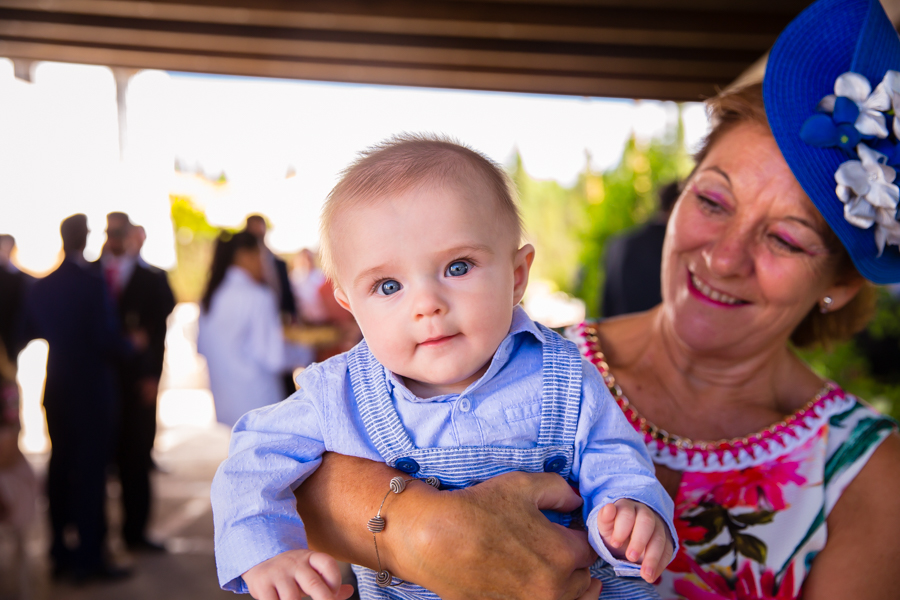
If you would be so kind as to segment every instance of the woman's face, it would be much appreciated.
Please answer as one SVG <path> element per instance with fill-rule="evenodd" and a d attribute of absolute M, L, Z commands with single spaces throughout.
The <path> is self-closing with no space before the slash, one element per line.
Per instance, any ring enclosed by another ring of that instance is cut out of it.
<path fill-rule="evenodd" d="M 822 238 L 827 226 L 790 171 L 770 133 L 760 125 L 747 123 L 738 125 L 715 144 L 691 177 L 669 221 L 663 253 L 662 284 L 664 310 L 680 339 L 694 350 L 737 355 L 758 352 L 775 344 L 783 345 L 805 315 L 835 288 L 836 262 Z"/>
<path fill-rule="evenodd" d="M 259 249 L 251 248 L 240 248 L 235 251 L 233 264 L 241 268 L 246 272 L 255 280 L 260 283 L 265 283 L 265 276 L 262 259 L 262 254 Z"/>

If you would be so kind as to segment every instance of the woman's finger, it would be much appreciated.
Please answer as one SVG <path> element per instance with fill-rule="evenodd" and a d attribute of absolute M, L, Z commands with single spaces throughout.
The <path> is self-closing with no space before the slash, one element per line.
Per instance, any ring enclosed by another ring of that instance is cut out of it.
<path fill-rule="evenodd" d="M 554 473 L 538 473 L 529 475 L 525 480 L 534 499 L 536 505 L 539 510 L 550 510 L 562 512 L 570 512 L 580 507 L 584 503 L 579 494 L 560 476 Z"/>
<path fill-rule="evenodd" d="M 577 600 L 598 600 L 600 594 L 602 590 L 602 582 L 597 579 L 591 579 L 590 584 L 588 588 Z"/>
<path fill-rule="evenodd" d="M 590 576 L 589 570 L 586 568 L 574 571 L 565 583 L 564 588 L 559 600 L 576 600 L 585 596 L 591 588 L 591 582 L 595 581 Z M 596 600 L 597 596 L 593 598 Z"/>

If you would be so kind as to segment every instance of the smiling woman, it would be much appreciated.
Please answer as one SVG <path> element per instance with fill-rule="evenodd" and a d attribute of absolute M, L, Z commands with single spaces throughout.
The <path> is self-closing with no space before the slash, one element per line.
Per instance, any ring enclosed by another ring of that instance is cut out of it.
<path fill-rule="evenodd" d="M 819 344 L 825 346 L 848 339 L 863 328 L 873 315 L 876 297 L 875 287 L 859 275 L 848 252 L 811 202 L 806 202 L 803 212 L 806 216 L 796 214 L 787 219 L 780 230 L 772 232 L 770 242 L 783 247 L 787 252 L 819 252 L 823 248 L 834 257 L 832 262 L 838 279 L 845 282 L 858 281 L 860 286 L 859 292 L 843 306 L 835 306 L 832 299 L 826 311 L 817 306 L 810 309 L 806 316 L 792 332 L 791 340 L 797 347 L 807 347 Z M 708 101 L 709 112 L 716 117 L 716 127 L 712 130 L 695 156 L 698 165 L 705 163 L 710 152 L 725 135 L 738 127 L 745 128 L 756 125 L 767 135 L 768 141 L 774 145 L 764 107 L 761 85 L 752 85 L 732 93 L 722 94 Z M 711 203 L 710 209 L 715 211 L 717 198 L 714 173 L 719 175 L 720 183 L 730 184 L 729 176 L 714 164 L 707 167 L 713 175 L 695 181 L 687 190 L 696 195 L 701 193 L 701 185 L 708 180 L 710 184 L 705 190 L 703 201 Z M 772 153 L 777 169 L 786 165 L 778 147 L 769 147 L 766 153 Z M 697 279 L 695 286 L 702 289 L 703 282 Z M 795 179 L 790 175 L 794 185 L 799 187 Z M 799 192 L 805 196 L 801 187 Z"/>
<path fill-rule="evenodd" d="M 895 218 L 900 194 L 893 165 L 900 167 L 900 121 L 892 117 L 900 107 L 900 41 L 877 0 L 819 0 L 787 28 L 771 51 L 764 83 L 724 94 L 709 102 L 714 127 L 669 221 L 663 252 L 662 304 L 647 312 L 580 326 L 571 332 L 634 429 L 641 435 L 656 466 L 656 476 L 674 500 L 679 551 L 654 588 L 666 600 L 896 598 L 896 584 L 890 574 L 900 550 L 900 442 L 895 423 L 816 374 L 794 354 L 793 345 L 831 342 L 857 331 L 872 313 L 869 283 L 900 282 L 900 225 Z M 560 501 L 561 491 L 552 483 L 520 474 L 517 478 L 501 476 L 464 491 L 435 498 L 412 490 L 392 501 L 393 522 L 379 543 L 392 571 L 434 590 L 441 597 L 588 598 L 583 569 L 589 562 L 577 547 L 561 550 L 559 533 L 538 528 L 545 522 L 536 510 Z M 353 560 L 365 560 L 363 537 L 347 533 L 394 472 L 333 455 L 296 493 L 312 544 Z M 848 128 L 859 128 L 856 149 L 839 146 Z M 824 133 L 807 142 L 801 133 L 813 119 Z M 353 476 L 353 491 L 341 482 Z"/>

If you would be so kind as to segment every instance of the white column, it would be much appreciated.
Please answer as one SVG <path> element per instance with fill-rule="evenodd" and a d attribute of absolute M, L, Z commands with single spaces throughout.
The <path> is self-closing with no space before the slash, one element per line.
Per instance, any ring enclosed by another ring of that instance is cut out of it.
<path fill-rule="evenodd" d="M 119 141 L 120 159 L 124 160 L 127 146 L 127 104 L 126 100 L 127 92 L 130 80 L 138 71 L 138 69 L 119 67 L 111 67 L 116 82 L 117 98 L 118 123 Z"/>
<path fill-rule="evenodd" d="M 14 58 L 10 60 L 13 62 L 14 70 L 14 74 L 17 79 L 30 83 L 33 83 L 33 78 L 34 68 L 37 61 L 29 59 Z"/>

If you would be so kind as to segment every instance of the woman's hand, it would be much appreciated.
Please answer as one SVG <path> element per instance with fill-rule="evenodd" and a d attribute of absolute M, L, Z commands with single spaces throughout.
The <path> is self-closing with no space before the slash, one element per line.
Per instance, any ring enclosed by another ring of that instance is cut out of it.
<path fill-rule="evenodd" d="M 587 535 L 552 523 L 540 513 L 541 509 L 567 512 L 577 509 L 583 502 L 562 478 L 554 474 L 529 474 L 516 472 L 505 474 L 470 488 L 448 492 L 438 492 L 391 538 L 388 551 L 390 564 L 404 571 L 409 579 L 445 598 L 504 598 L 569 599 L 580 598 L 588 591 L 592 581 L 586 569 L 597 559 L 587 542 Z M 600 591 L 596 583 L 594 597 Z"/>
<path fill-rule="evenodd" d="M 421 585 L 448 600 L 476 598 L 498 598 L 543 600 L 596 600 L 600 590 L 600 582 L 590 579 L 588 569 L 597 557 L 588 544 L 586 534 L 551 523 L 539 510 L 571 511 L 581 506 L 581 499 L 558 474 L 508 473 L 468 489 L 440 492 L 425 485 L 409 485 L 403 493 L 389 497 L 382 513 L 388 523 L 378 540 L 383 566 L 397 577 Z M 366 521 L 375 514 L 393 476 L 402 474 L 382 464 L 355 458 L 326 454 L 321 468 L 297 490 L 298 506 L 307 528 L 310 546 L 351 562 L 377 569 L 372 535 L 366 530 Z"/>

